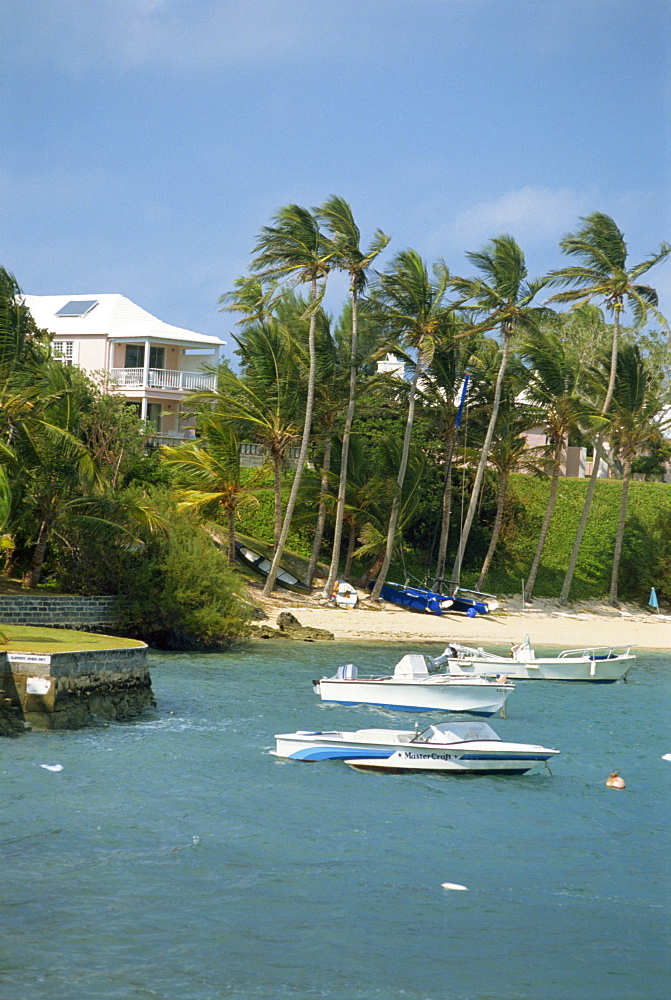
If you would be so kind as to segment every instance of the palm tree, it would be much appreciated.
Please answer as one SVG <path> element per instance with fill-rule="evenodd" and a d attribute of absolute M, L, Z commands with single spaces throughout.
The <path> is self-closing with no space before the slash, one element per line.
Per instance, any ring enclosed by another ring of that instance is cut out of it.
<path fill-rule="evenodd" d="M 519 332 L 535 330 L 541 317 L 547 314 L 547 310 L 532 306 L 532 301 L 544 285 L 545 279 L 528 281 L 524 254 L 512 236 L 502 235 L 491 240 L 481 252 L 467 254 L 468 259 L 479 269 L 483 276 L 469 279 L 457 277 L 450 283 L 465 301 L 471 302 L 475 317 L 482 316 L 481 320 L 473 324 L 474 333 L 498 328 L 502 336 L 501 352 L 490 418 L 454 563 L 451 578 L 452 586 L 459 586 L 462 561 L 477 508 L 499 409 L 504 378 L 514 336 Z"/>
<path fill-rule="evenodd" d="M 566 453 L 569 436 L 592 411 L 576 390 L 580 373 L 578 362 L 569 356 L 565 343 L 550 327 L 540 331 L 522 345 L 521 352 L 529 366 L 525 376 L 524 398 L 542 409 L 543 415 L 541 426 L 546 438 L 551 474 L 550 492 L 537 543 L 526 583 L 525 593 L 527 598 L 531 597 L 556 503 L 562 463 Z"/>
<path fill-rule="evenodd" d="M 473 387 L 478 381 L 477 371 L 481 367 L 476 355 L 481 345 L 477 337 L 465 338 L 463 334 L 465 320 L 454 312 L 448 310 L 441 318 L 441 333 L 436 343 L 433 355 L 418 386 L 418 395 L 426 412 L 435 418 L 437 425 L 436 431 L 442 442 L 443 482 L 443 493 L 441 505 L 441 525 L 433 589 L 439 589 L 443 585 L 452 503 L 452 467 L 455 447 L 467 397 L 473 399 Z"/>
<path fill-rule="evenodd" d="M 668 417 L 666 421 L 659 419 L 665 406 L 659 381 L 635 344 L 626 343 L 619 348 L 616 360 L 616 374 L 610 411 L 607 415 L 608 425 L 607 433 L 615 455 L 622 464 L 622 488 L 620 510 L 614 549 L 609 599 L 610 605 L 617 606 L 619 568 L 627 513 L 629 489 L 633 460 L 636 455 L 660 439 L 663 430 L 671 421 Z M 603 364 L 592 372 L 595 380 L 603 386 L 610 377 L 608 359 L 604 358 Z"/>
<path fill-rule="evenodd" d="M 387 271 L 379 276 L 376 291 L 378 302 L 384 311 L 382 315 L 390 333 L 396 342 L 416 352 L 417 356 L 408 396 L 408 408 L 401 457 L 396 481 L 397 487 L 391 508 L 387 531 L 386 549 L 370 599 L 377 600 L 386 577 L 394 550 L 404 482 L 409 456 L 415 409 L 416 391 L 420 374 L 425 370 L 433 355 L 434 343 L 440 327 L 440 318 L 444 309 L 443 300 L 449 281 L 449 272 L 442 260 L 434 265 L 432 279 L 423 260 L 414 250 L 406 250 L 396 256 Z"/>
<path fill-rule="evenodd" d="M 242 481 L 240 473 L 240 448 L 238 436 L 220 417 L 214 414 L 200 426 L 201 440 L 177 447 L 162 447 L 161 452 L 163 461 L 175 471 L 177 487 L 175 493 L 179 508 L 196 510 L 205 514 L 219 510 L 223 511 L 227 528 L 227 553 L 230 566 L 235 563 L 235 523 L 237 514 L 243 509 L 258 505 L 256 490 L 258 478 L 253 476 Z"/>
<path fill-rule="evenodd" d="M 73 394 L 69 393 L 54 402 L 47 412 L 48 422 L 32 436 L 24 457 L 28 473 L 21 503 L 34 516 L 37 526 L 37 535 L 29 568 L 22 579 L 23 588 L 36 588 L 39 582 L 49 541 L 54 530 L 70 528 L 85 532 L 92 537 L 128 545 L 141 545 L 135 533 L 135 526 L 143 525 L 152 530 L 166 530 L 166 523 L 148 503 L 118 500 L 107 491 L 105 481 L 86 447 L 76 436 L 79 415 Z M 52 432 L 51 425 L 56 425 L 60 432 L 56 437 Z"/>
<path fill-rule="evenodd" d="M 311 291 L 309 314 L 309 368 L 303 434 L 292 487 L 285 511 L 283 525 L 263 593 L 267 598 L 272 592 L 289 531 L 308 451 L 312 421 L 316 369 L 315 330 L 318 308 L 323 297 L 325 279 L 331 267 L 335 251 L 319 230 L 318 222 L 308 210 L 293 204 L 280 209 L 274 217 L 274 225 L 263 228 L 256 244 L 252 269 L 263 278 L 284 279 L 310 283 Z"/>
<path fill-rule="evenodd" d="M 581 219 L 582 225 L 575 234 L 568 234 L 559 245 L 565 253 L 576 258 L 580 264 L 553 271 L 548 277 L 548 284 L 574 286 L 552 296 L 552 301 L 582 305 L 599 298 L 613 317 L 611 355 L 609 378 L 601 410 L 602 417 L 608 413 L 615 385 L 621 314 L 627 306 L 631 307 L 637 328 L 645 323 L 649 310 L 665 325 L 664 319 L 657 309 L 658 299 L 656 291 L 651 287 L 639 283 L 640 277 L 671 254 L 671 246 L 663 242 L 651 257 L 634 267 L 627 267 L 627 247 L 624 236 L 610 216 L 597 212 Z M 603 435 L 598 435 L 596 443 L 593 466 L 582 512 L 559 600 L 563 605 L 567 602 L 587 521 L 595 490 L 603 452 Z"/>
<path fill-rule="evenodd" d="M 358 302 L 367 280 L 367 272 L 375 259 L 388 244 L 389 238 L 380 230 L 376 231 L 372 242 L 367 251 L 360 250 L 360 231 L 356 225 L 350 205 L 343 198 L 333 195 L 321 206 L 314 210 L 317 218 L 324 226 L 336 251 L 334 262 L 337 268 L 348 273 L 351 305 L 351 335 L 349 348 L 350 368 L 348 403 L 342 437 L 340 475 L 331 558 L 328 578 L 324 588 L 323 597 L 331 594 L 338 572 L 346 495 L 349 445 L 355 407 L 358 364 Z"/>
<path fill-rule="evenodd" d="M 537 471 L 536 463 L 527 455 L 528 447 L 526 432 L 534 425 L 536 418 L 529 408 L 516 406 L 514 398 L 509 398 L 500 413 L 495 436 L 489 455 L 489 463 L 497 473 L 497 498 L 495 515 L 490 543 L 481 567 L 476 589 L 482 590 L 496 550 L 502 529 L 508 483 L 511 473 L 522 467 Z"/>

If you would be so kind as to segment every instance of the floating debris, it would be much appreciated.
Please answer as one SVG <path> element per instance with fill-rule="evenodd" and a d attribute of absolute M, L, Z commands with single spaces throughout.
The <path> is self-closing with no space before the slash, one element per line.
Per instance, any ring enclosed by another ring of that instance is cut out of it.
<path fill-rule="evenodd" d="M 445 882 L 441 884 L 442 888 L 450 890 L 455 890 L 468 891 L 467 887 L 463 885 L 454 883 Z"/>
<path fill-rule="evenodd" d="M 63 765 L 57 764 L 53 765 L 43 764 L 38 765 L 44 769 L 54 772 L 58 772 L 63 770 Z"/>

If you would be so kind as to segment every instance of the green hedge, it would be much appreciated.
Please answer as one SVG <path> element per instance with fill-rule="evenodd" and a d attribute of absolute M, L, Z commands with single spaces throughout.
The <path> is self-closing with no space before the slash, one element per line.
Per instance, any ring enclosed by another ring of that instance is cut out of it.
<path fill-rule="evenodd" d="M 665 593 L 671 590 L 665 560 L 665 539 L 671 519 L 671 485 L 654 482 L 631 482 L 619 588 L 621 597 L 640 600 L 648 596 L 650 585 Z M 521 581 L 528 573 L 548 498 L 549 485 L 547 481 L 524 475 L 516 475 L 511 478 L 511 496 L 514 518 L 508 523 L 498 556 L 487 583 L 487 588 L 509 593 L 521 591 Z M 572 599 L 605 596 L 609 589 L 614 545 L 620 506 L 622 483 L 617 480 L 599 480 L 597 486 L 578 561 L 571 594 Z M 562 479 L 560 483 L 558 497 L 534 591 L 537 596 L 557 597 L 560 592 L 582 510 L 588 483 L 587 479 Z"/>

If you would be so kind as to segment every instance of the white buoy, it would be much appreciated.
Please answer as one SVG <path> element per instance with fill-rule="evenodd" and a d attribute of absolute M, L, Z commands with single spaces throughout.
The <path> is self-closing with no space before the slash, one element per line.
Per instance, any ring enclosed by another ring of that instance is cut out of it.
<path fill-rule="evenodd" d="M 608 787 L 620 789 L 624 789 L 626 786 L 624 779 L 620 776 L 617 771 L 613 771 L 608 778 L 605 783 Z"/>
<path fill-rule="evenodd" d="M 442 888 L 450 890 L 455 890 L 468 891 L 467 887 L 462 885 L 453 883 L 446 882 L 441 884 Z"/>
<path fill-rule="evenodd" d="M 59 764 L 53 765 L 42 764 L 38 765 L 44 769 L 54 772 L 62 771 L 63 766 Z"/>

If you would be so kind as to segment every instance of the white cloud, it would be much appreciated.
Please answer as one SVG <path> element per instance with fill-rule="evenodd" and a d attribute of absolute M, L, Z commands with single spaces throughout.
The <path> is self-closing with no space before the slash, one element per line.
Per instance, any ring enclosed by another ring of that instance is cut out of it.
<path fill-rule="evenodd" d="M 329 17 L 320 18 L 319 5 L 306 5 L 299 0 L 106 0 L 102 3 L 78 0 L 43 0 L 38 19 L 25 1 L 7 0 L 12 13 L 6 15 L 13 48 L 24 56 L 38 57 L 72 76 L 105 66 L 126 70 L 147 66 L 181 70 L 217 66 L 237 65 L 249 61 L 275 64 L 303 53 L 316 55 L 315 48 L 330 22 Z"/>
<path fill-rule="evenodd" d="M 443 230 L 440 236 L 443 246 L 447 240 L 467 249 L 476 248 L 489 239 L 503 233 L 512 235 L 522 247 L 533 246 L 555 242 L 574 226 L 579 217 L 594 209 L 594 195 L 587 192 L 577 192 L 570 189 L 553 190 L 536 186 L 527 186 L 514 191 L 510 191 L 495 199 L 476 204 L 458 214 Z"/>

